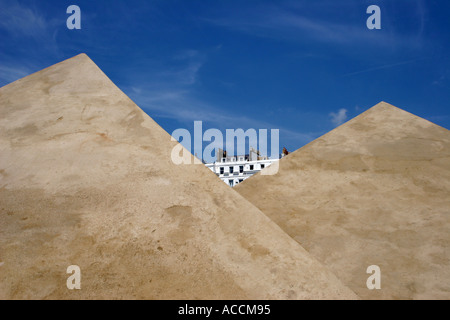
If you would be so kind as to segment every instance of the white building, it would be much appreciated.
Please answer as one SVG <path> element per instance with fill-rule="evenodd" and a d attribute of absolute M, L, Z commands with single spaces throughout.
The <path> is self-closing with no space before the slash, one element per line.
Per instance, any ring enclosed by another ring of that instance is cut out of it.
<path fill-rule="evenodd" d="M 226 156 L 226 152 L 219 149 L 216 162 L 205 165 L 209 168 L 223 181 L 227 184 L 233 187 L 242 182 L 256 173 L 269 166 L 273 163 L 280 160 L 278 159 L 270 159 L 267 157 L 262 157 L 257 154 L 259 153 L 252 148 L 251 147 L 249 155 L 237 156 Z"/>

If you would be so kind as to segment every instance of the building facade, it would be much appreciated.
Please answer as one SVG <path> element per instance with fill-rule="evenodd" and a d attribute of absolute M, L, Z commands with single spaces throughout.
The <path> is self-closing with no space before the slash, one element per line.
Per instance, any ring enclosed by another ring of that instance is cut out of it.
<path fill-rule="evenodd" d="M 267 157 L 259 156 L 257 151 L 252 148 L 251 147 L 249 155 L 235 156 L 227 156 L 223 150 L 219 150 L 216 162 L 205 165 L 211 170 L 223 181 L 230 186 L 233 187 L 237 185 L 254 174 L 269 166 L 273 163 L 280 160 L 278 159 L 270 159 Z"/>

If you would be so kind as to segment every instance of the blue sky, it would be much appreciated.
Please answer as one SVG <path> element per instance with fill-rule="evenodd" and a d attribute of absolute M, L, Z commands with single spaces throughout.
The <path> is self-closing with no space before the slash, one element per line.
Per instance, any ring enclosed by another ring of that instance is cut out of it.
<path fill-rule="evenodd" d="M 159 0 L 155 1 L 117 0 L 76 1 L 52 0 L 0 0 L 0 87 L 20 78 L 78 54 L 84 52 L 131 98 L 169 133 L 178 128 L 192 129 L 194 120 L 203 120 L 204 128 L 233 129 L 280 129 L 280 146 L 293 151 L 381 101 L 385 101 L 450 129 L 450 1 L 416 0 L 362 0 L 234 1 Z M 81 8 L 81 30 L 68 30 L 66 8 L 73 3 Z M 381 30 L 369 30 L 366 26 L 368 5 L 378 5 L 381 9 Z"/>

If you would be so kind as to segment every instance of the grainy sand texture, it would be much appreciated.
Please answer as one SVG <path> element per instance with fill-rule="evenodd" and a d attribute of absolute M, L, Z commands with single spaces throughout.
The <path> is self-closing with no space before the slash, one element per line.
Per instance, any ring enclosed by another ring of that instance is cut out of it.
<path fill-rule="evenodd" d="M 450 299 L 450 134 L 448 130 L 386 103 L 382 102 L 350 121 L 279 161 L 279 173 L 272 176 L 255 175 L 234 189 L 265 213 L 310 253 L 329 268 L 347 285 L 363 299 Z M 370 275 L 366 273 L 367 266 L 378 265 L 381 270 L 381 290 L 367 290 L 366 281 Z"/>
<path fill-rule="evenodd" d="M 0 299 L 353 299 L 358 297 L 335 276 L 257 208 L 221 181 L 203 165 L 174 165 L 170 154 L 175 145 L 170 136 L 116 87 L 86 55 L 82 54 L 0 88 Z M 449 159 L 433 159 L 434 163 L 426 158 L 438 180 L 424 184 L 429 190 L 416 185 L 407 199 L 398 199 L 392 203 L 405 202 L 414 210 L 397 212 L 399 225 L 407 222 L 403 236 L 392 234 L 405 247 L 426 246 L 421 254 L 431 259 L 428 263 L 443 268 L 444 229 L 448 226 L 441 210 L 449 203 L 442 195 L 448 195 L 442 185 Z M 418 122 L 435 139 L 434 144 L 422 143 L 431 151 L 448 150 L 447 132 Z M 66 268 L 77 264 L 81 269 L 81 290 L 68 290 Z M 394 214 L 381 203 L 370 211 L 370 202 L 366 211 L 385 215 Z M 414 238 L 419 225 L 434 232 L 419 237 Z M 377 199 L 390 194 L 394 185 L 388 185 L 386 189 L 378 190 Z M 281 205 L 278 211 L 280 215 L 288 214 Z M 425 170 L 417 180 L 427 179 Z M 413 218 L 401 220 L 405 214 Z M 401 178 L 395 186 L 401 188 Z"/>

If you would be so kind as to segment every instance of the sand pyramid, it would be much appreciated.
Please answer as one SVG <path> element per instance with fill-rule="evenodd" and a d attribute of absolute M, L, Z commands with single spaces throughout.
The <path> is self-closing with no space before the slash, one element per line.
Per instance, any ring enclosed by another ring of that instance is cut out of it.
<path fill-rule="evenodd" d="M 330 268 L 338 277 L 361 297 L 367 299 L 450 299 L 450 131 L 386 103 L 382 102 L 364 113 L 281 160 L 279 174 L 272 176 L 253 176 L 235 189 L 265 213 L 316 258 Z M 370 275 L 366 273 L 367 266 L 378 265 L 381 270 L 381 290 L 368 290 L 366 282 Z"/>
<path fill-rule="evenodd" d="M 203 165 L 173 165 L 170 155 L 176 142 L 112 83 L 86 55 L 82 54 L 8 85 L 0 90 L 0 299 L 117 299 L 231 299 L 332 298 L 345 299 L 356 298 L 354 293 L 254 206 L 224 184 Z M 69 275 L 65 272 L 70 264 L 81 267 L 81 290 L 69 290 L 65 284 Z"/>

